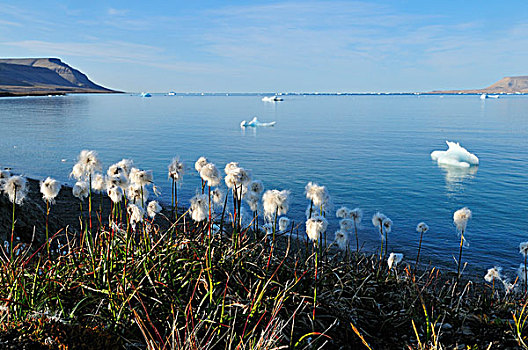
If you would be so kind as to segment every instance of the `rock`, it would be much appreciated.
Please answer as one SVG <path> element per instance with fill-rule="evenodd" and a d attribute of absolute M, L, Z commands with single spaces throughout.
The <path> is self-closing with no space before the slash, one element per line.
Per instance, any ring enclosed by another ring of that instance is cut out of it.
<path fill-rule="evenodd" d="M 448 331 L 452 330 L 453 326 L 452 325 L 448 323 L 445 323 L 441 325 L 441 329 L 444 331 Z"/>

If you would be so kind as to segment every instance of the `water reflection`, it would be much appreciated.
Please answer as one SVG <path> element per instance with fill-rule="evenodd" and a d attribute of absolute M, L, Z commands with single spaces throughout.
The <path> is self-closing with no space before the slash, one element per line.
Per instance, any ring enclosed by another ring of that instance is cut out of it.
<path fill-rule="evenodd" d="M 251 135 L 256 136 L 257 134 L 257 127 L 249 127 L 241 126 L 241 133 L 243 136 L 247 135 Z"/>
<path fill-rule="evenodd" d="M 454 195 L 464 190 L 464 182 L 475 178 L 478 170 L 478 166 L 473 166 L 466 168 L 448 165 L 442 164 L 437 165 L 445 172 L 446 188 L 449 195 Z"/>

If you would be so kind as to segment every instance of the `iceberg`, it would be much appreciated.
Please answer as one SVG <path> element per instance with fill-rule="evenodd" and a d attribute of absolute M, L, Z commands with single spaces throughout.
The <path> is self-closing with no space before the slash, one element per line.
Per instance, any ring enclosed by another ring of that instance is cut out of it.
<path fill-rule="evenodd" d="M 249 121 L 243 120 L 240 124 L 241 128 L 250 127 L 256 127 L 260 126 L 265 127 L 269 127 L 274 126 L 276 122 L 275 121 L 271 122 L 264 123 L 259 121 L 256 116 L 251 121 L 247 122 Z"/>
<path fill-rule="evenodd" d="M 282 98 L 278 96 L 266 96 L 262 98 L 263 103 L 264 102 L 278 102 L 283 101 L 283 98 Z"/>
<path fill-rule="evenodd" d="M 431 158 L 436 161 L 440 165 L 452 166 L 464 168 L 468 168 L 474 165 L 479 165 L 479 160 L 477 156 L 469 152 L 463 147 L 458 143 L 447 141 L 445 142 L 448 146 L 448 151 L 433 151 L 431 154 Z"/>

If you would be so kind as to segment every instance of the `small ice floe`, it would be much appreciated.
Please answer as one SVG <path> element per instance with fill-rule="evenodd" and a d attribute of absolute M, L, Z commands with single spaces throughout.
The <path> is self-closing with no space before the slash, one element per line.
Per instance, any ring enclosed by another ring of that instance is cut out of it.
<path fill-rule="evenodd" d="M 264 102 L 276 102 L 283 101 L 283 98 L 282 98 L 278 96 L 266 96 L 262 98 L 263 103 Z"/>
<path fill-rule="evenodd" d="M 480 95 L 480 99 L 483 100 L 487 99 L 488 98 L 498 99 L 501 96 L 497 95 L 489 95 L 485 93 L 484 93 Z"/>
<path fill-rule="evenodd" d="M 440 165 L 454 166 L 464 168 L 468 168 L 474 165 L 479 165 L 479 160 L 477 156 L 469 152 L 463 147 L 458 143 L 446 141 L 448 147 L 448 151 L 433 151 L 431 154 L 431 158 L 436 161 Z"/>
<path fill-rule="evenodd" d="M 149 97 L 153 97 L 152 96 L 150 93 L 146 92 L 142 92 L 140 96 L 145 98 Z"/>
<path fill-rule="evenodd" d="M 261 122 L 256 118 L 258 117 L 255 117 L 250 121 L 243 120 L 240 124 L 241 129 L 242 128 L 249 127 L 259 127 L 257 126 L 266 127 L 270 127 L 274 126 L 276 122 L 274 121 L 265 123 Z"/>

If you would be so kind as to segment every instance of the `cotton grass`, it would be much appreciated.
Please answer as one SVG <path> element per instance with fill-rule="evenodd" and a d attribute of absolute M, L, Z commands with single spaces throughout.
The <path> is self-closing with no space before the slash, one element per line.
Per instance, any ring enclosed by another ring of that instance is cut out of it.
<path fill-rule="evenodd" d="M 464 207 L 454 212 L 453 217 L 453 221 L 457 229 L 457 231 L 461 238 L 459 252 L 458 268 L 457 275 L 457 281 L 459 281 L 462 262 L 462 253 L 463 245 L 467 243 L 464 235 L 466 230 L 467 225 L 469 220 L 472 216 L 472 212 L 466 207 Z"/>

